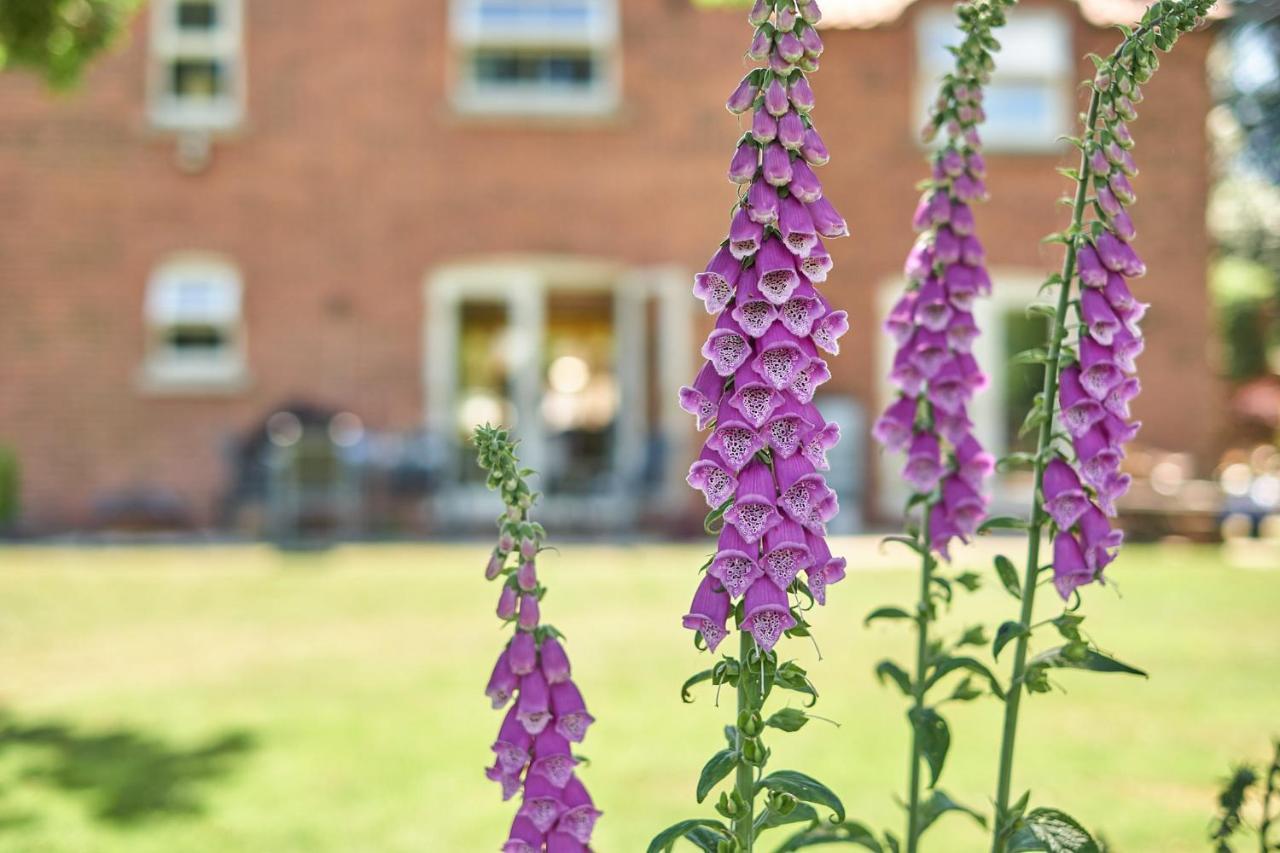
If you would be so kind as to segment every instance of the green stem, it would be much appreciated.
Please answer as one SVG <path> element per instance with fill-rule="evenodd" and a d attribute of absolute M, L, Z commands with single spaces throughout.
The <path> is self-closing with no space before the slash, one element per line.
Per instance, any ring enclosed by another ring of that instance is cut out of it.
<path fill-rule="evenodd" d="M 739 758 L 736 769 L 736 781 L 735 788 L 743 803 L 745 811 L 734 822 L 734 833 L 737 838 L 742 852 L 749 853 L 753 850 L 754 796 L 754 770 L 741 756 L 745 738 L 740 728 L 737 733 L 736 742 Z M 747 685 L 749 656 L 753 646 L 753 638 L 749 632 L 742 630 L 740 634 L 739 665 L 739 675 L 737 689 L 737 702 L 738 718 L 741 719 L 744 711 L 748 712 L 752 710 Z"/>
<path fill-rule="evenodd" d="M 1040 426 L 1034 469 L 1033 507 L 1028 540 L 1027 557 L 1022 589 L 1021 624 L 1030 626 L 1032 620 L 1038 575 L 1041 538 L 1046 519 L 1044 514 L 1041 492 L 1045 467 L 1053 439 L 1062 346 L 1066 335 L 1067 317 L 1077 255 L 1077 241 L 1087 203 L 1090 172 L 1087 150 L 1082 150 L 1068 242 L 1062 269 L 1060 286 L 1044 379 L 1042 404 L 1045 410 L 1045 419 Z M 1003 853 L 1005 845 L 1001 830 L 1009 806 L 1018 716 L 1028 653 L 1028 632 L 1023 632 L 1016 641 L 1013 669 L 1006 697 L 998 780 L 992 853 Z M 1097 120 L 1100 95 L 1095 87 L 1091 96 L 1085 123 L 1086 134 L 1090 134 Z"/>
<path fill-rule="evenodd" d="M 923 746 L 914 720 L 924 706 L 929 624 L 931 609 L 931 586 L 934 563 L 930 553 L 931 544 L 929 528 L 932 505 L 927 505 L 923 514 L 921 531 L 918 540 L 922 548 L 922 559 L 920 577 L 920 591 L 916 614 L 917 646 L 916 665 L 913 684 L 913 713 L 909 718 L 911 725 L 911 754 L 906 847 L 907 853 L 917 853 L 919 840 L 919 808 Z"/>

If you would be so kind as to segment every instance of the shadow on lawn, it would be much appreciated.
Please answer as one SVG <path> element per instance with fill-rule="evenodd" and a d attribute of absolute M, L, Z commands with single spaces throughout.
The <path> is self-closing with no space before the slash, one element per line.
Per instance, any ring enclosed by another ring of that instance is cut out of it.
<path fill-rule="evenodd" d="M 230 731 L 190 748 L 179 747 L 145 732 L 120 728 L 88 733 L 61 722 L 27 724 L 0 718 L 0 759 L 7 764 L 17 759 L 21 784 L 42 784 L 85 797 L 96 819 L 120 825 L 134 824 L 156 816 L 197 815 L 203 812 L 202 795 L 209 784 L 223 777 L 256 746 L 254 737 L 246 731 Z M 15 818 L 0 819 L 0 831 Z M 15 819 L 25 823 L 34 816 Z"/>

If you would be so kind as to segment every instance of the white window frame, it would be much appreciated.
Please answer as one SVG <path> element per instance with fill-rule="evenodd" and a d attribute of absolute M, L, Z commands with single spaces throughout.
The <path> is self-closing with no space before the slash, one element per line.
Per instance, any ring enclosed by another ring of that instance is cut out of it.
<path fill-rule="evenodd" d="M 481 8 L 487 0 L 450 0 L 451 100 L 456 111 L 464 114 L 506 116 L 599 116 L 615 111 L 620 100 L 621 82 L 619 0 L 538 0 L 544 3 L 588 6 L 588 20 L 580 30 L 570 31 L 554 27 L 499 27 L 484 23 Z M 537 49 L 562 48 L 582 49 L 592 55 L 598 75 L 590 86 L 559 91 L 537 86 L 490 87 L 479 83 L 474 77 L 473 52 L 487 48 Z"/>
<path fill-rule="evenodd" d="M 1015 8 L 1008 11 L 1008 23 L 997 35 L 1003 47 L 995 56 L 996 68 L 987 92 L 1007 84 L 1029 84 L 1043 86 L 1050 100 L 1045 121 L 1030 135 L 1002 131 L 1001 125 L 989 122 L 979 129 L 987 151 L 1038 153 L 1060 150 L 1063 144 L 1060 137 L 1071 132 L 1073 110 L 1072 91 L 1075 69 L 1073 60 L 1072 27 L 1070 18 L 1060 10 L 1048 8 Z M 916 90 L 915 99 L 917 120 L 912 127 L 922 126 L 936 97 L 938 82 L 953 66 L 951 55 L 938 49 L 936 39 L 940 32 L 952 32 L 955 44 L 960 38 L 952 11 L 936 8 L 922 11 L 916 18 Z M 1041 44 L 1031 45 L 1017 30 L 1024 28 L 1043 27 L 1053 46 L 1046 51 Z"/>
<path fill-rule="evenodd" d="M 178 26 L 177 15 L 179 0 L 152 0 L 150 12 L 150 38 L 147 82 L 149 119 L 155 127 L 168 130 L 191 131 L 225 131 L 237 127 L 244 119 L 247 80 L 243 40 L 243 0 L 212 0 L 217 9 L 218 25 L 208 33 L 184 31 Z M 171 91 L 171 63 L 182 58 L 218 60 L 227 75 L 227 90 L 221 97 L 197 101 L 178 98 Z"/>
<path fill-rule="evenodd" d="M 189 253 L 172 257 L 159 264 L 148 279 L 143 307 L 146 352 L 138 383 L 143 391 L 154 393 L 233 393 L 244 389 L 248 382 L 246 353 L 247 339 L 243 308 L 243 280 L 235 265 L 221 256 L 199 253 Z M 206 322 L 220 328 L 225 336 L 226 345 L 202 358 L 178 355 L 165 342 L 167 330 L 184 321 Z M 194 280 L 219 291 L 205 315 L 182 304 L 181 289 Z"/>
<path fill-rule="evenodd" d="M 1008 435 L 1003 420 L 1006 390 L 1001 380 L 1005 356 L 1004 328 L 1001 318 L 1008 312 L 1022 310 L 1033 302 L 1046 300 L 1039 290 L 1048 274 L 1024 268 L 990 269 L 993 282 L 993 295 L 977 299 L 972 310 L 981 333 L 974 344 L 973 355 L 990 380 L 989 387 L 975 395 L 968 408 L 975 436 L 996 459 L 1007 455 L 1015 436 Z M 901 452 L 888 451 L 877 444 L 875 448 L 878 486 L 876 500 L 877 513 L 885 518 L 899 518 L 909 494 L 900 475 L 905 459 Z M 1008 514 L 1025 505 L 1030 496 L 1030 482 L 1022 473 L 997 473 L 992 479 L 992 514 Z M 899 392 L 888 378 L 897 345 L 888 335 L 880 334 L 877 338 L 876 365 L 876 406 L 869 419 L 874 422 Z M 903 292 L 903 281 L 899 276 L 882 281 L 876 296 L 876 317 L 886 317 Z"/>

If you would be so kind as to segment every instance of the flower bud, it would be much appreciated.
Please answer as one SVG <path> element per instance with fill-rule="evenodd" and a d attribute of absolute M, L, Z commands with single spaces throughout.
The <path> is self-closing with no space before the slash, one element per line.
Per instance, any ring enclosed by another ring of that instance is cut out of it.
<path fill-rule="evenodd" d="M 505 566 L 505 553 L 495 549 L 492 553 L 485 570 L 485 576 L 486 580 L 493 580 L 501 574 Z"/>
<path fill-rule="evenodd" d="M 758 27 L 768 21 L 772 12 L 772 5 L 764 0 L 756 0 L 748 16 L 748 22 L 753 26 Z"/>
<path fill-rule="evenodd" d="M 496 610 L 497 616 L 504 621 L 508 621 L 516 615 L 517 597 L 517 593 L 516 589 L 509 585 L 503 585 Z"/>
<path fill-rule="evenodd" d="M 533 539 L 525 537 L 520 541 L 520 552 L 522 557 L 526 560 L 531 560 L 537 555 L 537 546 Z"/>
<path fill-rule="evenodd" d="M 533 561 L 522 561 L 516 573 L 517 584 L 522 591 L 530 591 L 536 588 L 537 584 L 536 569 Z"/>

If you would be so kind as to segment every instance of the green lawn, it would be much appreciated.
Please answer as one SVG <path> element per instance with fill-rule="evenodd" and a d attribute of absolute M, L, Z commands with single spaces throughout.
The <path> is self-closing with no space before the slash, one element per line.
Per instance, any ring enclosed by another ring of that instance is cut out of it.
<path fill-rule="evenodd" d="M 328 851 L 483 851 L 496 849 L 513 809 L 481 774 L 499 718 L 481 692 L 503 635 L 491 613 L 496 591 L 482 580 L 485 546 L 361 546 L 314 554 L 283 554 L 265 547 L 122 549 L 0 549 L 0 848 L 7 851 L 324 853 Z M 1149 681 L 1120 676 L 1062 673 L 1063 693 L 1033 697 L 1024 707 L 1019 777 L 1042 803 L 1063 807 L 1102 831 L 1120 853 L 1202 851 L 1217 778 L 1238 758 L 1262 758 L 1271 734 L 1280 734 L 1280 573 L 1229 568 L 1214 549 L 1134 546 L 1110 572 L 1124 596 L 1096 587 L 1085 596 L 1090 628 L 1098 643 L 1153 673 Z M 604 812 L 595 846 L 604 853 L 641 851 L 653 831 L 679 818 L 709 812 L 693 806 L 693 782 L 731 713 L 704 690 L 692 706 L 679 703 L 677 685 L 704 663 L 679 625 L 700 559 L 699 547 L 567 547 L 542 570 L 551 588 L 543 613 L 569 635 L 576 674 L 598 723 L 582 748 L 594 761 L 582 774 Z M 901 823 L 895 800 L 905 769 L 901 699 L 875 683 L 869 671 L 881 656 L 907 657 L 909 637 L 899 624 L 862 628 L 862 616 L 875 605 L 910 600 L 915 579 L 878 558 L 832 591 L 833 603 L 813 618 L 823 661 L 806 641 L 786 642 L 824 693 L 816 712 L 840 721 L 774 739 L 776 767 L 801 767 L 837 789 L 854 817 L 880 825 Z M 984 808 L 992 788 L 999 706 L 985 699 L 950 712 L 955 743 L 945 785 L 956 798 Z M 982 851 L 982 838 L 961 818 L 946 818 L 930 832 L 931 851 Z M 1011 618 L 1012 601 L 990 588 L 959 603 L 953 623 Z"/>

